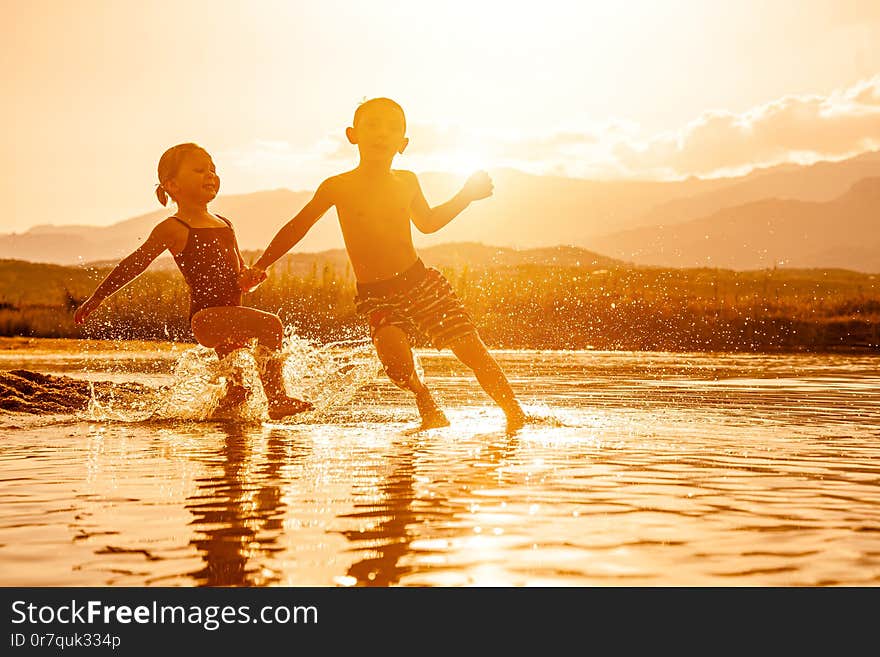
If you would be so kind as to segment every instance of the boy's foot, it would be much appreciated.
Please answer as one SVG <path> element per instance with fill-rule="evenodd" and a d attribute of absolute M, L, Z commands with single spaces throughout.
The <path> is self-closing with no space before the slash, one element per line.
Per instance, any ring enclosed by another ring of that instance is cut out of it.
<path fill-rule="evenodd" d="M 313 404 L 309 402 L 286 396 L 269 402 L 268 412 L 269 416 L 272 420 L 279 420 L 287 416 L 294 415 L 313 409 Z"/>
<path fill-rule="evenodd" d="M 439 407 L 430 395 L 416 395 L 416 402 L 421 418 L 421 423 L 418 430 L 423 430 L 442 427 L 449 426 L 450 422 L 443 411 Z"/>
<path fill-rule="evenodd" d="M 450 425 L 450 423 L 444 412 L 438 408 L 427 415 L 423 415 L 419 427 L 419 431 L 436 428 L 445 427 Z"/>
<path fill-rule="evenodd" d="M 509 435 L 515 433 L 522 429 L 527 419 L 525 413 L 520 409 L 506 413 L 507 420 L 506 431 Z"/>

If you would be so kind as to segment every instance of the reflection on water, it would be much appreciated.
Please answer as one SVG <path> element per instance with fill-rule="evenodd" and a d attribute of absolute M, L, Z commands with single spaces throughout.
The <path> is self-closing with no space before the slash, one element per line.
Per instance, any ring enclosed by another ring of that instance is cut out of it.
<path fill-rule="evenodd" d="M 268 556 L 278 549 L 274 544 L 283 526 L 283 505 L 277 474 L 286 455 L 283 444 L 276 435 L 270 435 L 266 441 L 264 464 L 250 472 L 253 445 L 247 434 L 233 428 L 223 438 L 223 444 L 212 464 L 218 475 L 197 479 L 198 491 L 186 499 L 185 508 L 193 514 L 193 526 L 200 530 L 190 542 L 204 557 L 204 566 L 189 574 L 200 584 L 212 586 L 263 585 L 277 582 L 280 574 L 258 567 L 262 556 Z"/>
<path fill-rule="evenodd" d="M 449 357 L 429 351 L 421 354 L 426 373 L 448 411 L 453 426 L 412 435 L 417 414 L 405 395 L 377 377 L 364 382 L 350 399 L 297 423 L 135 422 L 77 421 L 47 426 L 22 421 L 0 441 L 0 580 L 6 585 L 354 586 L 493 585 L 721 585 L 879 585 L 880 573 L 880 360 L 870 356 L 845 356 L 504 352 L 498 354 L 534 420 L 515 437 L 503 434 L 503 418 L 468 373 Z M 67 368 L 61 355 L 23 366 L 48 372 L 92 377 L 79 365 Z M 152 373 L 159 386 L 173 380 L 174 359 Z"/>
<path fill-rule="evenodd" d="M 413 512 L 414 492 L 414 474 L 411 451 L 404 450 L 400 458 L 395 459 L 387 476 L 380 483 L 376 492 L 370 484 L 358 488 L 357 493 L 359 500 L 352 512 L 342 515 L 358 527 L 339 532 L 355 545 L 369 545 L 369 551 L 347 568 L 346 575 L 336 579 L 341 584 L 361 584 L 371 586 L 386 586 L 396 584 L 410 569 L 400 563 L 401 558 L 408 552 L 413 530 L 408 527 L 420 522 L 420 517 Z"/>

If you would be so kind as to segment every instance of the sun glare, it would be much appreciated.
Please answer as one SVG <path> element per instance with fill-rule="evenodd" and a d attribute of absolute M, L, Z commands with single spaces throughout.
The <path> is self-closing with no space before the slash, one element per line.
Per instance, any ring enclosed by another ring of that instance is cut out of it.
<path fill-rule="evenodd" d="M 462 175 L 467 175 L 476 171 L 486 169 L 493 165 L 493 163 L 485 150 L 467 149 L 466 150 L 452 151 L 441 156 L 438 168 L 447 172 Z"/>

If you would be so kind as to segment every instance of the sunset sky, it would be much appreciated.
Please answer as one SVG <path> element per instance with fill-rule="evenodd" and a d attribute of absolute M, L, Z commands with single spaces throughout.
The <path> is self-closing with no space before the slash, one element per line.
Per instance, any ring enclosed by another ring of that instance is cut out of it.
<path fill-rule="evenodd" d="M 96 0 L 13 2 L 0 3 L 3 143 L 0 159 L 0 232 L 21 232 L 36 224 L 109 224 L 158 208 L 153 192 L 158 158 L 165 148 L 182 141 L 197 141 L 213 154 L 222 182 L 221 195 L 275 188 L 310 189 L 322 179 L 356 164 L 356 150 L 343 139 L 355 107 L 364 97 L 391 96 L 407 110 L 411 147 L 396 165 L 418 171 L 510 167 L 538 173 L 597 178 L 663 178 L 743 172 L 756 165 L 843 157 L 880 146 L 880 1 L 798 0 L 565 2 L 370 0 L 366 1 Z"/>

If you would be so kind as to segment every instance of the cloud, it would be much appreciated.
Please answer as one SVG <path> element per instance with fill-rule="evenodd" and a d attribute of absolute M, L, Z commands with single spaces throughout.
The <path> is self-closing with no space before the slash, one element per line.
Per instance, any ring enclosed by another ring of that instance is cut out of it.
<path fill-rule="evenodd" d="M 879 75 L 825 95 L 788 95 L 740 113 L 720 110 L 707 111 L 679 129 L 655 135 L 645 135 L 633 123 L 615 122 L 544 134 L 479 136 L 469 135 L 460 129 L 421 125 L 414 128 L 411 152 L 425 164 L 457 161 L 454 153 L 477 150 L 488 166 L 510 166 L 537 173 L 596 178 L 645 178 L 662 179 L 742 173 L 754 168 L 789 162 L 805 163 L 826 159 L 838 159 L 880 147 L 880 79 Z"/>
<path fill-rule="evenodd" d="M 472 135 L 461 129 L 421 124 L 411 131 L 412 145 L 406 154 L 425 166 L 456 162 L 456 153 L 478 151 L 488 167 L 508 166 L 538 173 L 594 178 L 645 178 L 662 179 L 742 173 L 754 168 L 789 162 L 806 163 L 826 159 L 838 159 L 880 147 L 880 79 L 880 75 L 826 95 L 788 95 L 740 113 L 725 111 L 707 111 L 679 129 L 656 135 L 644 135 L 637 124 L 619 121 L 541 134 Z"/>
<path fill-rule="evenodd" d="M 880 147 L 880 75 L 826 95 L 789 95 L 742 112 L 707 111 L 679 129 L 648 136 L 633 122 L 615 121 L 541 133 L 520 133 L 478 134 L 462 126 L 415 122 L 408 127 L 410 145 L 397 165 L 417 171 L 447 171 L 462 173 L 479 168 L 513 167 L 531 173 L 600 179 L 630 178 L 663 179 L 743 173 L 751 169 L 788 162 L 806 163 L 826 159 L 838 159 Z M 333 133 L 303 147 L 280 141 L 257 141 L 225 154 L 222 159 L 231 169 L 238 188 L 273 185 L 304 188 L 316 186 L 323 178 L 354 166 L 357 160 L 356 149 L 341 135 Z"/>
<path fill-rule="evenodd" d="M 739 170 L 785 162 L 840 158 L 880 146 L 880 75 L 826 96 L 816 95 L 787 96 L 740 114 L 720 111 L 707 112 L 678 131 L 657 136 L 644 142 L 622 141 L 615 146 L 614 155 L 623 167 L 635 174 L 661 176 L 710 175 L 732 170 Z"/>
<path fill-rule="evenodd" d="M 880 76 L 876 76 L 875 78 L 859 83 L 842 93 L 844 97 L 850 99 L 856 103 L 872 106 L 880 106 Z"/>
<path fill-rule="evenodd" d="M 619 122 L 581 129 L 565 129 L 547 133 L 476 133 L 457 126 L 440 126 L 432 124 L 418 124 L 410 132 L 410 145 L 406 152 L 410 165 L 416 169 L 426 170 L 431 169 L 463 172 L 463 169 L 509 167 L 540 174 L 569 175 L 589 177 L 603 177 L 620 175 L 610 158 L 609 139 L 618 139 L 633 134 L 632 125 Z"/>
<path fill-rule="evenodd" d="M 352 148 L 343 138 L 328 135 L 308 145 L 294 144 L 282 140 L 260 139 L 218 153 L 215 159 L 225 192 L 247 192 L 256 189 L 279 188 L 302 189 L 313 189 L 327 176 L 342 170 L 344 147 Z M 347 158 L 350 162 L 350 152 Z"/>

